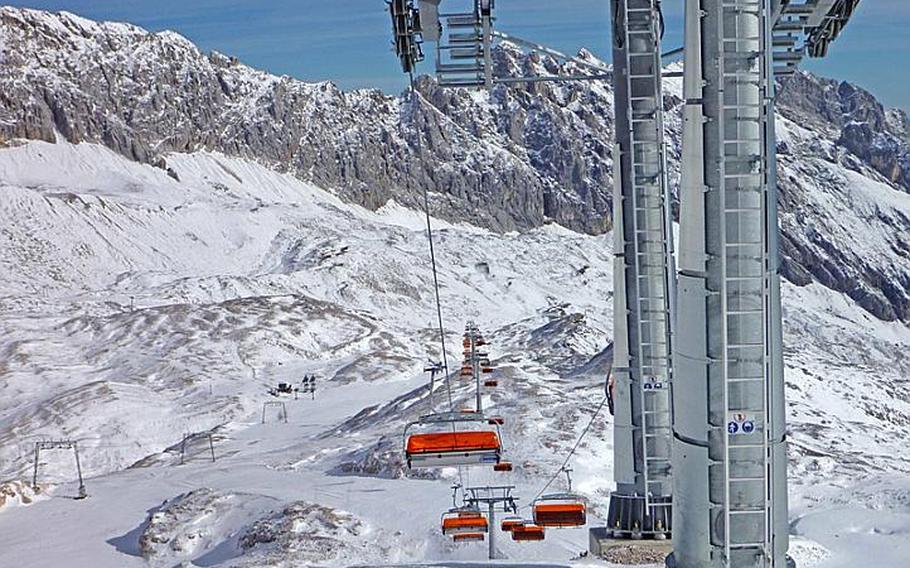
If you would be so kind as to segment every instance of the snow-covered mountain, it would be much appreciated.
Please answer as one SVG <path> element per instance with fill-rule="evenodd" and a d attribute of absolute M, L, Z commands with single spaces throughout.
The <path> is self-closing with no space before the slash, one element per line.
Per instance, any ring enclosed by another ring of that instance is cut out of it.
<path fill-rule="evenodd" d="M 445 408 L 444 390 L 428 398 L 423 364 L 440 356 L 433 329 L 435 315 L 422 214 L 414 211 L 422 184 L 431 184 L 450 365 L 457 367 L 461 328 L 472 319 L 487 333 L 500 387 L 485 392 L 485 404 L 502 417 L 513 474 L 472 470 L 465 483 L 511 482 L 525 505 L 552 475 L 602 399 L 602 352 L 611 337 L 612 237 L 609 232 L 612 96 L 609 84 L 541 85 L 486 94 L 441 90 L 424 78 L 420 103 L 368 91 L 352 92 L 270 76 L 218 54 L 205 56 L 179 35 L 34 11 L 0 7 L 0 482 L 0 561 L 1 566 L 175 566 L 267 566 L 482 559 L 485 546 L 455 547 L 438 533 L 439 514 L 450 505 L 454 470 L 409 475 L 400 458 L 403 425 L 428 408 Z M 910 269 L 907 119 L 857 87 L 800 74 L 783 91 L 778 124 L 785 252 L 786 363 L 791 425 L 792 522 L 799 565 L 848 566 L 869 559 L 864 550 L 874 546 L 884 566 L 906 567 L 910 529 L 910 463 L 906 430 L 910 422 Z M 576 485 L 602 517 L 611 483 L 611 419 L 599 415 L 574 461 Z M 501 552 L 513 559 L 565 561 L 587 546 L 585 530 L 550 531 L 545 546 L 501 542 Z M 71 455 L 42 453 L 37 497 L 28 488 L 35 440 L 78 439 L 90 499 L 73 502 Z M 320 376 L 316 401 L 285 399 L 289 423 L 261 422 L 267 388 L 280 381 L 297 382 L 305 372 Z M 193 442 L 180 466 L 181 440 L 191 432 L 212 432 L 217 460 L 212 464 Z M 679 141 L 680 84 L 668 80 L 669 138 Z M 505 48 L 496 55 L 499 65 L 553 66 Z M 454 383 L 456 407 L 471 403 L 469 384 Z M 675 180 L 679 149 L 670 149 Z"/>
<path fill-rule="evenodd" d="M 70 14 L 0 8 L 0 141 L 16 138 L 99 143 L 129 158 L 168 169 L 168 153 L 207 150 L 258 161 L 335 192 L 345 200 L 375 210 L 391 199 L 413 209 L 421 205 L 420 187 L 433 187 L 433 210 L 439 217 L 500 230 L 527 229 L 552 220 L 574 230 L 599 234 L 610 229 L 613 124 L 612 92 L 608 82 L 500 88 L 492 95 L 439 89 L 430 78 L 420 81 L 422 100 L 387 96 L 373 89 L 344 93 L 329 83 L 310 84 L 262 73 L 219 53 L 206 54 L 172 31 L 153 34 L 132 25 L 92 22 Z M 842 235 L 835 240 L 805 220 L 831 214 L 828 223 L 837 223 L 841 208 L 875 223 L 884 240 L 876 245 L 883 253 L 907 258 L 909 221 L 885 207 L 881 215 L 869 215 L 846 194 L 851 180 L 828 171 L 826 164 L 836 164 L 888 187 L 910 192 L 910 125 L 904 112 L 884 109 L 870 94 L 855 86 L 800 74 L 788 82 L 780 98 L 780 114 L 795 125 L 793 141 L 781 141 L 784 275 L 799 286 L 815 281 L 847 294 L 879 319 L 910 319 L 910 269 L 859 253 L 868 243 L 852 227 L 842 227 Z M 517 49 L 501 48 L 496 54 L 497 66 L 528 71 L 554 70 L 554 61 L 524 56 Z M 675 84 L 665 97 L 670 140 L 679 143 L 682 87 Z M 816 189 L 833 198 L 822 212 Z M 671 172 L 678 173 L 678 151 L 669 153 Z"/>

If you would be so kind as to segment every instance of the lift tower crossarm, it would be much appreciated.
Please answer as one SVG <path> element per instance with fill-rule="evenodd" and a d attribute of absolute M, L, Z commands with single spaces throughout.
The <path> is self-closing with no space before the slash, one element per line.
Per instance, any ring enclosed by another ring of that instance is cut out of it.
<path fill-rule="evenodd" d="M 820 58 L 826 56 L 830 45 L 837 38 L 852 16 L 859 4 L 860 0 L 792 0 L 786 1 L 774 0 L 772 8 L 774 24 L 772 32 L 772 42 L 774 51 L 775 77 L 785 77 L 793 74 L 804 57 Z"/>

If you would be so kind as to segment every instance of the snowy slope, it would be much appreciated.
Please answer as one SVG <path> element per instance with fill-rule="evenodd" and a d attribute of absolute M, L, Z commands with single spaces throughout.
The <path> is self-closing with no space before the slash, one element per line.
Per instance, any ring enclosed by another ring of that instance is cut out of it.
<path fill-rule="evenodd" d="M 45 454 L 39 475 L 47 490 L 34 505 L 0 510 L 0 534 L 12 535 L 0 550 L 0 565 L 27 557 L 37 566 L 53 566 L 64 556 L 100 566 L 141 565 L 143 553 L 156 566 L 192 559 L 195 565 L 281 565 L 294 562 L 337 564 L 484 558 L 484 545 L 452 547 L 436 531 L 438 516 L 450 503 L 454 470 L 435 476 L 402 477 L 400 439 L 403 424 L 428 408 L 422 364 L 439 356 L 433 337 L 433 305 L 421 215 L 392 204 L 376 212 L 345 204 L 327 192 L 247 161 L 206 152 L 168 157 L 180 181 L 155 168 L 128 161 L 99 146 L 31 143 L 0 151 L 4 294 L 2 316 L 3 390 L 1 420 L 3 478 L 28 479 L 34 440 L 62 437 L 78 439 L 91 499 L 71 501 L 73 469 L 67 454 Z M 513 482 L 525 504 L 551 475 L 602 397 L 602 378 L 585 366 L 609 341 L 611 321 L 610 235 L 588 237 L 551 225 L 519 235 L 436 222 L 450 360 L 456 360 L 460 327 L 471 318 L 487 330 L 502 389 L 486 394 L 484 403 L 507 418 L 503 435 L 517 470 L 511 474 L 471 471 L 466 483 Z M 794 531 L 829 548 L 797 540 L 793 553 L 800 559 L 828 556 L 823 566 L 845 566 L 861 546 L 883 545 L 897 567 L 905 549 L 910 463 L 902 454 L 902 430 L 910 420 L 906 357 L 910 331 L 901 323 L 880 321 L 839 293 L 816 285 L 785 288 Z M 590 497 L 595 515 L 604 515 L 612 476 L 610 419 L 603 415 L 573 461 L 577 488 Z M 321 376 L 317 401 L 287 400 L 289 424 L 259 423 L 266 387 L 307 373 Z M 566 561 L 587 545 L 585 530 L 551 531 L 547 546 L 501 544 L 501 551 L 512 559 Z M 204 445 L 191 444 L 187 465 L 179 465 L 179 445 L 184 432 L 213 431 L 218 461 L 207 463 Z M 833 510 L 849 512 L 854 545 L 839 548 L 842 527 L 829 519 Z M 50 522 L 60 529 L 38 547 L 27 535 Z M 857 195 L 875 195 L 879 185 L 856 184 Z M 469 401 L 468 385 L 455 384 L 456 401 Z M 867 477 L 888 491 L 860 487 Z M 431 403 L 445 408 L 441 391 Z"/>
<path fill-rule="evenodd" d="M 0 541 L 0 566 L 287 566 L 483 560 L 486 545 L 454 546 L 438 533 L 439 514 L 450 505 L 455 470 L 408 475 L 401 461 L 402 426 L 428 408 L 446 408 L 443 391 L 428 399 L 422 368 L 439 354 L 422 214 L 411 208 L 422 183 L 432 183 L 437 245 L 450 366 L 457 368 L 461 328 L 472 319 L 487 333 L 501 388 L 485 393 L 484 404 L 505 417 L 504 434 L 514 473 L 470 472 L 465 483 L 511 483 L 525 505 L 553 474 L 602 398 L 603 362 L 612 327 L 612 236 L 576 233 L 545 219 L 597 234 L 607 229 L 612 95 L 607 83 L 501 90 L 492 95 L 442 91 L 424 80 L 425 100 L 416 108 L 370 90 L 344 94 L 328 84 L 310 85 L 258 72 L 218 54 L 205 56 L 177 34 L 150 34 L 134 26 L 96 23 L 73 16 L 1 8 L 0 27 L 0 201 L 0 482 Z M 910 260 L 910 202 L 903 166 L 908 121 L 853 88 L 800 74 L 785 94 L 778 124 L 785 276 L 784 301 L 790 429 L 792 553 L 800 566 L 847 567 L 874 557 L 885 568 L 910 567 L 910 462 L 906 430 L 910 424 Z M 589 498 L 594 517 L 604 517 L 612 481 L 610 417 L 599 416 L 573 462 L 576 487 Z M 566 563 L 587 545 L 586 530 L 550 531 L 545 545 L 500 544 L 502 554 L 514 560 Z M 267 388 L 309 373 L 320 376 L 317 400 L 287 400 L 288 424 L 260 421 Z M 76 502 L 71 455 L 42 453 L 38 496 L 28 491 L 35 440 L 78 439 L 90 499 Z M 679 80 L 668 80 L 669 140 L 679 142 Z M 191 432 L 211 432 L 218 461 L 207 461 L 205 444 L 191 443 L 180 466 L 180 442 Z M 420 125 L 426 152 L 416 156 L 404 125 Z M 497 63 L 548 65 L 505 51 Z M 455 383 L 455 407 L 470 404 L 469 385 Z M 670 148 L 674 180 L 679 152 Z M 524 229 L 501 233 L 483 227 Z"/>

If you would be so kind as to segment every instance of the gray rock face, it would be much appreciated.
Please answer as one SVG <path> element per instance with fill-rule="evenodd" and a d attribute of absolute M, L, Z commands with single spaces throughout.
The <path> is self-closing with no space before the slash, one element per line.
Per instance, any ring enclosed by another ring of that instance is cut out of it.
<path fill-rule="evenodd" d="M 606 159 L 608 146 L 587 136 L 608 114 L 584 118 L 560 107 L 585 92 L 580 87 L 565 100 L 540 101 L 529 92 L 500 90 L 486 109 L 469 92 L 445 93 L 428 80 L 420 82 L 420 99 L 389 97 L 374 89 L 344 93 L 330 83 L 309 84 L 256 71 L 218 53 L 204 55 L 182 36 L 168 32 L 154 34 L 130 25 L 92 22 L 72 15 L 3 8 L 0 13 L 0 143 L 15 138 L 101 143 L 131 159 L 166 167 L 166 153 L 211 150 L 259 160 L 341 194 L 346 199 L 375 210 L 393 198 L 411 207 L 422 206 L 422 187 L 431 188 L 434 213 L 502 230 L 530 228 L 551 219 L 581 231 L 600 232 L 608 229 L 609 207 Z M 499 112 L 506 106 L 518 106 L 514 113 Z M 608 139 L 610 132 L 603 129 L 599 138 Z"/>
<path fill-rule="evenodd" d="M 779 96 L 779 110 L 782 115 L 801 124 L 808 124 L 834 137 L 838 144 L 873 168 L 891 182 L 910 192 L 910 123 L 904 111 L 884 108 L 872 94 L 852 84 L 817 77 L 801 72 L 787 81 Z"/>
<path fill-rule="evenodd" d="M 131 25 L 93 22 L 71 15 L 0 7 L 0 144 L 17 138 L 100 143 L 129 158 L 167 169 L 167 153 L 207 150 L 254 159 L 335 192 L 347 200 L 374 209 L 393 199 L 409 207 L 422 208 L 424 187 L 429 190 L 433 214 L 498 230 L 526 229 L 553 221 L 577 231 L 599 234 L 611 227 L 613 112 L 610 82 L 499 86 L 491 94 L 441 89 L 426 76 L 418 81 L 419 97 L 390 97 L 376 90 L 341 91 L 329 83 L 310 84 L 257 71 L 219 53 L 205 54 L 175 32 L 151 33 Z M 895 263 L 893 258 L 908 259 L 910 220 L 897 210 L 884 209 L 868 218 L 869 229 L 880 234 L 889 255 L 865 255 L 850 244 L 849 231 L 825 204 L 831 199 L 846 199 L 852 181 L 830 172 L 843 167 L 896 192 L 910 192 L 910 125 L 904 112 L 885 109 L 871 94 L 854 86 L 801 73 L 789 80 L 779 95 L 779 115 L 801 133 L 796 140 L 781 139 L 779 150 L 784 276 L 798 286 L 816 282 L 847 294 L 878 318 L 910 320 L 910 262 Z M 668 155 L 672 190 L 678 182 L 681 99 L 677 84 L 666 93 Z M 499 69 L 558 72 L 558 64 L 502 46 L 494 55 Z M 569 64 L 562 69 L 574 73 L 583 72 Z"/>

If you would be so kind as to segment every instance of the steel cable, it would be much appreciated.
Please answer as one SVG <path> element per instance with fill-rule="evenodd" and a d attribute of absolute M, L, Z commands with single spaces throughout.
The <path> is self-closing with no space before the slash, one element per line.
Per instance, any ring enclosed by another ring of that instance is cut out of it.
<path fill-rule="evenodd" d="M 532 500 L 523 507 L 528 507 L 541 496 L 565 469 L 568 463 L 578 448 L 604 406 L 607 402 L 607 397 L 605 396 L 595 410 L 588 423 L 581 433 L 560 467 L 556 472 L 538 492 Z"/>

